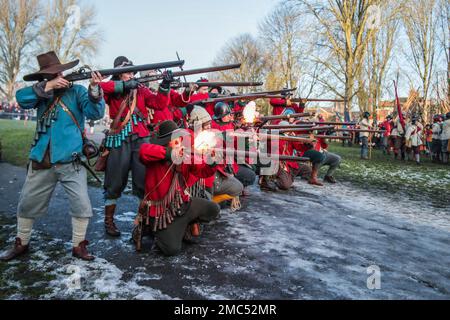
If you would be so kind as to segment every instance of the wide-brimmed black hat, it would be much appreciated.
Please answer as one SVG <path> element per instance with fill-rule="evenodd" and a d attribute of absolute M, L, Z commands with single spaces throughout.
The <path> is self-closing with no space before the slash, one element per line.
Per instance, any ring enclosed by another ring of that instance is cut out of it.
<path fill-rule="evenodd" d="M 159 126 L 158 130 L 155 137 L 153 138 L 151 143 L 157 145 L 163 146 L 167 146 L 175 137 L 174 135 L 183 136 L 189 133 L 187 133 L 187 132 L 182 129 L 179 128 L 177 124 L 173 121 L 168 121 L 162 122 Z"/>
<path fill-rule="evenodd" d="M 114 68 L 118 68 L 125 67 L 134 66 L 133 62 L 126 57 L 124 56 L 118 56 L 114 61 Z M 111 80 L 116 81 L 120 80 L 118 75 L 111 77 Z M 136 73 L 137 72 L 133 73 L 136 74 Z"/>
<path fill-rule="evenodd" d="M 50 52 L 37 56 L 37 58 L 40 69 L 39 71 L 25 76 L 23 81 L 41 81 L 47 77 L 48 77 L 73 68 L 79 64 L 79 59 L 68 63 L 62 64 L 54 51 L 50 51 Z"/>

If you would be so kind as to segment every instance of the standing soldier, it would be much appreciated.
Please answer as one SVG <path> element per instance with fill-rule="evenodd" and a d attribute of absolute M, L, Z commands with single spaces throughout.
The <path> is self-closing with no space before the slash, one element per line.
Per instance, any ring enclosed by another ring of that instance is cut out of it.
<path fill-rule="evenodd" d="M 86 233 L 89 221 L 92 216 L 92 208 L 88 194 L 86 169 L 79 164 L 83 145 L 82 132 L 86 118 L 98 120 L 104 116 L 104 102 L 99 84 L 102 80 L 102 75 L 93 72 L 91 82 L 88 90 L 81 85 L 72 85 L 62 77 L 62 72 L 76 66 L 80 62 L 77 60 L 63 65 L 53 51 L 37 57 L 40 68 L 38 72 L 25 76 L 24 81 L 38 81 L 33 86 L 22 89 L 17 92 L 16 97 L 19 104 L 23 109 L 37 109 L 38 119 L 35 140 L 31 150 L 26 181 L 20 196 L 17 212 L 17 235 L 14 247 L 9 253 L 1 258 L 4 261 L 12 260 L 28 252 L 32 229 L 35 219 L 43 216 L 47 213 L 51 196 L 58 182 L 62 185 L 68 197 L 70 204 L 70 213 L 72 217 L 72 233 L 73 248 L 72 255 L 77 258 L 89 261 L 95 258 L 87 252 Z"/>
<path fill-rule="evenodd" d="M 399 154 L 401 155 L 401 159 L 405 161 L 405 141 L 404 137 L 405 133 L 405 125 L 401 120 L 399 116 L 397 116 L 396 120 L 394 120 L 392 129 L 391 134 L 393 140 L 394 150 L 394 156 L 397 161 Z M 407 114 L 403 114 L 404 118 Z"/>
<path fill-rule="evenodd" d="M 441 138 L 442 130 L 443 128 L 440 115 L 435 115 L 433 119 L 432 133 L 432 161 L 435 163 L 439 163 L 441 159 L 441 143 L 442 145 Z"/>
<path fill-rule="evenodd" d="M 368 160 L 369 158 L 369 132 L 361 132 L 360 134 L 360 138 L 362 143 L 361 150 L 361 159 L 364 160 Z M 371 129 L 369 121 L 370 116 L 370 112 L 364 112 L 363 117 L 363 118 L 359 123 L 359 125 L 360 129 L 365 130 L 369 130 Z"/>
<path fill-rule="evenodd" d="M 416 163 L 420 166 L 420 147 L 423 143 L 422 142 L 421 135 L 423 130 L 423 126 L 418 120 L 417 116 L 411 118 L 411 123 L 408 123 L 406 130 L 405 138 L 408 149 L 408 154 L 413 153 Z"/>
<path fill-rule="evenodd" d="M 450 113 L 446 113 L 446 119 L 443 123 L 442 125 L 441 146 L 442 159 L 444 164 L 448 164 L 449 160 L 449 153 L 450 127 Z"/>
<path fill-rule="evenodd" d="M 145 166 L 140 162 L 139 153 L 141 145 L 149 141 L 150 132 L 148 126 L 153 123 L 151 110 L 157 110 L 159 114 L 170 113 L 168 109 L 169 101 L 168 93 L 170 88 L 170 79 L 165 79 L 160 86 L 160 90 L 156 95 L 147 88 L 134 79 L 134 73 L 125 73 L 114 77 L 109 81 L 100 83 L 105 95 L 105 100 L 109 107 L 109 116 L 113 120 L 110 131 L 107 135 L 105 144 L 109 151 L 106 167 L 104 188 L 105 192 L 105 229 L 107 234 L 113 237 L 120 237 L 121 233 L 114 223 L 114 219 L 117 203 L 127 185 L 130 169 L 132 176 L 132 184 L 133 194 L 142 200 L 144 195 L 145 175 Z M 127 57 L 119 56 L 114 62 L 114 69 L 134 65 Z"/>

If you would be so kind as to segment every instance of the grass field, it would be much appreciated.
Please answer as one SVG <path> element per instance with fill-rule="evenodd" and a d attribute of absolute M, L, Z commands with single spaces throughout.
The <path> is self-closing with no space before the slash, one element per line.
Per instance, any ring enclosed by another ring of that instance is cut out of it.
<path fill-rule="evenodd" d="M 6 120 L 0 119 L 0 140 L 2 147 L 2 160 L 18 166 L 25 166 L 28 161 L 28 156 L 34 136 L 35 130 L 35 123 L 31 122 L 25 123 L 24 121 Z"/>
<path fill-rule="evenodd" d="M 347 181 L 364 188 L 368 190 L 380 190 L 392 193 L 398 193 L 400 197 L 408 197 L 409 199 L 418 201 L 425 200 L 429 200 L 434 206 L 443 207 L 450 206 L 450 165 L 443 165 L 431 163 L 430 159 L 422 155 L 422 164 L 419 166 L 413 161 L 408 162 L 397 160 L 392 156 L 383 155 L 382 151 L 373 149 L 372 160 L 368 161 L 360 160 L 360 147 L 343 147 L 338 144 L 332 144 L 329 150 L 342 156 L 343 160 L 341 168 L 337 171 L 336 178 L 342 181 Z"/>
<path fill-rule="evenodd" d="M 392 157 L 384 156 L 380 150 L 373 150 L 372 161 L 363 161 L 359 159 L 360 154 L 359 147 L 343 147 L 338 144 L 332 144 L 329 150 L 342 156 L 343 160 L 341 168 L 337 171 L 336 178 L 341 181 L 350 182 L 366 190 L 378 190 L 393 193 L 397 193 L 402 197 L 406 196 L 415 201 L 428 200 L 434 205 L 440 207 L 450 206 L 450 166 L 432 164 L 428 158 L 422 157 L 423 163 L 420 167 L 413 162 L 396 161 Z M 29 121 L 26 126 L 23 121 L 0 120 L 0 138 L 3 148 L 2 156 L 3 160 L 18 166 L 25 166 L 28 161 L 28 155 L 34 134 L 35 124 Z M 94 184 L 95 180 L 90 176 L 89 181 Z"/>

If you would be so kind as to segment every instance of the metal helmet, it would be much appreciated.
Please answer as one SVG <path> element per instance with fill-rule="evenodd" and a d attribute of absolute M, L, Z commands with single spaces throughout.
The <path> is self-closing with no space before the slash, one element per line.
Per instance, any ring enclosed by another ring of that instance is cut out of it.
<path fill-rule="evenodd" d="M 210 115 L 206 110 L 206 109 L 200 106 L 195 106 L 190 115 L 189 120 L 189 124 L 190 126 L 194 126 L 196 124 L 200 124 L 202 125 L 208 122 L 209 122 L 213 121 Z"/>
<path fill-rule="evenodd" d="M 226 116 L 231 114 L 232 113 L 230 108 L 229 105 L 223 102 L 219 102 L 215 105 L 214 110 L 214 120 L 219 120 Z"/>

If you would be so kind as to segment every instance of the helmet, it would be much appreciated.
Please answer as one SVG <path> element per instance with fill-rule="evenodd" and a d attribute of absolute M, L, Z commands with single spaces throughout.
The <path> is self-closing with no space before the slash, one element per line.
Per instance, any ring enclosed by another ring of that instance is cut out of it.
<path fill-rule="evenodd" d="M 206 109 L 200 106 L 195 106 L 190 115 L 189 122 L 189 126 L 193 126 L 197 124 L 201 124 L 202 125 L 208 122 L 212 121 L 212 119 L 210 115 L 206 110 Z"/>
<path fill-rule="evenodd" d="M 214 110 L 214 120 L 219 120 L 226 116 L 231 114 L 231 110 L 228 104 L 227 104 L 223 102 L 219 102 L 215 105 Z"/>

